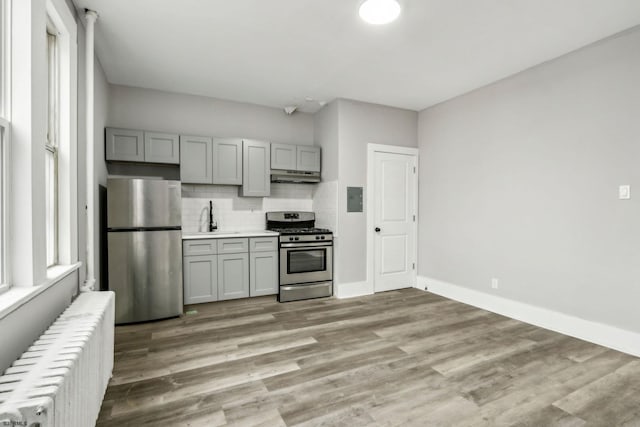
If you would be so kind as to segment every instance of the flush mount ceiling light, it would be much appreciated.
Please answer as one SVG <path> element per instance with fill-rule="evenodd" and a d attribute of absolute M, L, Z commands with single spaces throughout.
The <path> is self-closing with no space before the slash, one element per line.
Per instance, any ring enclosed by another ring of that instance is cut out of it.
<path fill-rule="evenodd" d="M 397 0 L 366 0 L 361 5 L 359 9 L 359 16 L 366 22 L 375 25 L 380 25 L 389 23 L 395 20 L 400 15 L 401 8 Z"/>

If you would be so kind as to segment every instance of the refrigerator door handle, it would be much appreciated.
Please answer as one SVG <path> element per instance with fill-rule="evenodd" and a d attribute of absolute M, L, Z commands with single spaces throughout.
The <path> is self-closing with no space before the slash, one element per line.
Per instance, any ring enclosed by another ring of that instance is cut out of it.
<path fill-rule="evenodd" d="M 130 228 L 116 227 L 107 229 L 108 232 L 134 232 L 157 231 L 181 231 L 181 226 L 176 226 L 174 227 L 136 227 Z"/>

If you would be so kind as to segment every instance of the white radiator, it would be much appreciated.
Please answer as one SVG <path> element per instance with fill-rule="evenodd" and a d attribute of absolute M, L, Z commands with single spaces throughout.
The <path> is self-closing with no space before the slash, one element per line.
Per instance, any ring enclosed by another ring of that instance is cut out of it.
<path fill-rule="evenodd" d="M 107 385 L 113 369 L 114 337 L 114 292 L 87 292 L 80 295 L 58 318 L 49 328 L 0 378 L 0 426 L 82 427 L 95 425 Z"/>

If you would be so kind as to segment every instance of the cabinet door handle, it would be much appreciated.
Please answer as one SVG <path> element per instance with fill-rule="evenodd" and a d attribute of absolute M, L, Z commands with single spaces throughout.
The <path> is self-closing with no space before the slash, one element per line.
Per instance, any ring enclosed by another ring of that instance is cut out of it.
<path fill-rule="evenodd" d="M 378 227 L 376 227 L 375 230 L 375 232 L 379 232 L 382 230 Z"/>

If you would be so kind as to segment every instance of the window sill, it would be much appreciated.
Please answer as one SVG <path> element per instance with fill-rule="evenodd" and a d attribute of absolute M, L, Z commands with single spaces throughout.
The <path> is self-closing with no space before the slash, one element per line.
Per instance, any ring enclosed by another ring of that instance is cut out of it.
<path fill-rule="evenodd" d="M 6 291 L 0 294 L 0 320 L 12 312 L 16 310 L 30 300 L 54 285 L 59 282 L 73 272 L 79 269 L 82 263 L 76 263 L 69 265 L 61 265 L 52 267 L 47 270 L 47 278 L 44 283 L 36 286 L 13 286 Z"/>

